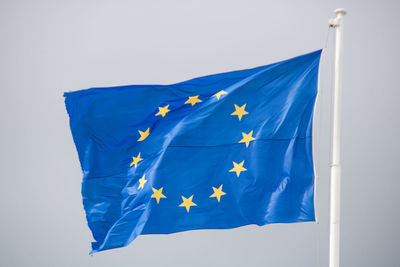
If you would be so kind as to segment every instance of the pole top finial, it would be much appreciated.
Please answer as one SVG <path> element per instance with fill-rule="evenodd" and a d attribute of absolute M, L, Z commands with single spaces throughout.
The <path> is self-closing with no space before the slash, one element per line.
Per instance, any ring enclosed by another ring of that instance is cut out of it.
<path fill-rule="evenodd" d="M 343 8 L 337 8 L 339 9 L 335 9 L 334 12 L 336 15 L 342 14 L 340 15 L 346 15 L 347 13 L 347 11 Z"/>

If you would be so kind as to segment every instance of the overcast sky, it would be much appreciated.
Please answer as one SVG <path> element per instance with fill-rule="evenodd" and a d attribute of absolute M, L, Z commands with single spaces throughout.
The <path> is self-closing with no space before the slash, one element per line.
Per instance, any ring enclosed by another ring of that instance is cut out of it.
<path fill-rule="evenodd" d="M 0 266 L 209 266 L 328 266 L 329 155 L 334 37 L 333 29 L 328 35 L 328 19 L 334 17 L 333 10 L 339 7 L 348 8 L 344 29 L 343 113 L 342 135 L 342 211 L 341 260 L 342 266 L 354 267 L 399 266 L 400 214 L 400 145 L 399 64 L 400 58 L 399 1 L 320 1 L 187 0 L 121 1 L 0 0 L 0 9 Z M 320 70 L 320 95 L 315 117 L 314 138 L 314 155 L 318 174 L 316 207 L 320 223 L 277 224 L 262 226 L 247 226 L 230 230 L 201 230 L 168 235 L 139 236 L 129 247 L 102 252 L 89 257 L 91 234 L 86 223 L 80 192 L 82 174 L 70 131 L 62 92 L 94 87 L 152 83 L 170 84 L 203 75 L 265 65 L 325 47 Z"/>

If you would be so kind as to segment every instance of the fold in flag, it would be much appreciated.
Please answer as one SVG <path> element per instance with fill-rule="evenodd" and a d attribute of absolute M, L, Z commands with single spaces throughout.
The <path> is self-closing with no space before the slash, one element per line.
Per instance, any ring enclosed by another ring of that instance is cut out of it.
<path fill-rule="evenodd" d="M 138 85 L 89 89 L 64 94 L 73 138 L 78 152 L 83 174 L 82 191 L 83 203 L 88 223 L 94 238 L 91 253 L 129 245 L 138 235 L 151 234 L 166 234 L 197 229 L 226 229 L 252 224 L 288 223 L 314 221 L 314 175 L 312 155 L 312 117 L 317 90 L 318 68 L 321 50 L 266 66 L 202 77 L 171 85 Z"/>

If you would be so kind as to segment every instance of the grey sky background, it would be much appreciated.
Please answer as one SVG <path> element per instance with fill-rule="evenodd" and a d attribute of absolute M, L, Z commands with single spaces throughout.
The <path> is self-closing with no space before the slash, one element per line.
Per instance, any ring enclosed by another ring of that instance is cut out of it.
<path fill-rule="evenodd" d="M 344 6 L 349 12 L 345 18 L 344 47 L 342 147 L 342 213 L 341 266 L 400 267 L 400 171 L 399 66 L 400 58 L 399 1 L 335 1 L 319 0 L 291 1 L 177 0 L 159 1 L 82 1 L 44 1 L 0 0 L 0 258 L 0 266 L 286 266 L 328 266 L 329 158 L 334 31 L 331 30 L 321 64 L 320 95 L 315 117 L 314 138 L 314 155 L 318 173 L 317 208 L 320 223 L 283 224 L 243 227 L 231 230 L 201 230 L 168 235 L 141 236 L 126 248 L 112 250 L 89 256 L 91 234 L 87 226 L 80 195 L 82 174 L 70 131 L 62 92 L 94 87 L 151 83 L 169 84 L 204 75 L 264 65 L 323 48 L 328 32 L 328 19 L 334 17 L 333 9 Z"/>

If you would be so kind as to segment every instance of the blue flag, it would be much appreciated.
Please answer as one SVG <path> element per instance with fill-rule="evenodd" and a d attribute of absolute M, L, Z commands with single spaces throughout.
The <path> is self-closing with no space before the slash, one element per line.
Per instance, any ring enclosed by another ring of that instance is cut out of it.
<path fill-rule="evenodd" d="M 91 89 L 65 93 L 65 101 L 70 120 L 70 126 L 79 157 L 83 173 L 82 191 L 83 203 L 88 223 L 94 238 L 91 253 L 129 245 L 138 235 L 151 234 L 166 234 L 197 229 L 226 229 L 252 224 L 288 223 L 314 221 L 314 174 L 312 154 L 312 117 L 317 90 L 318 68 L 321 50 L 267 66 L 201 77 L 171 85 L 138 85 Z"/>

